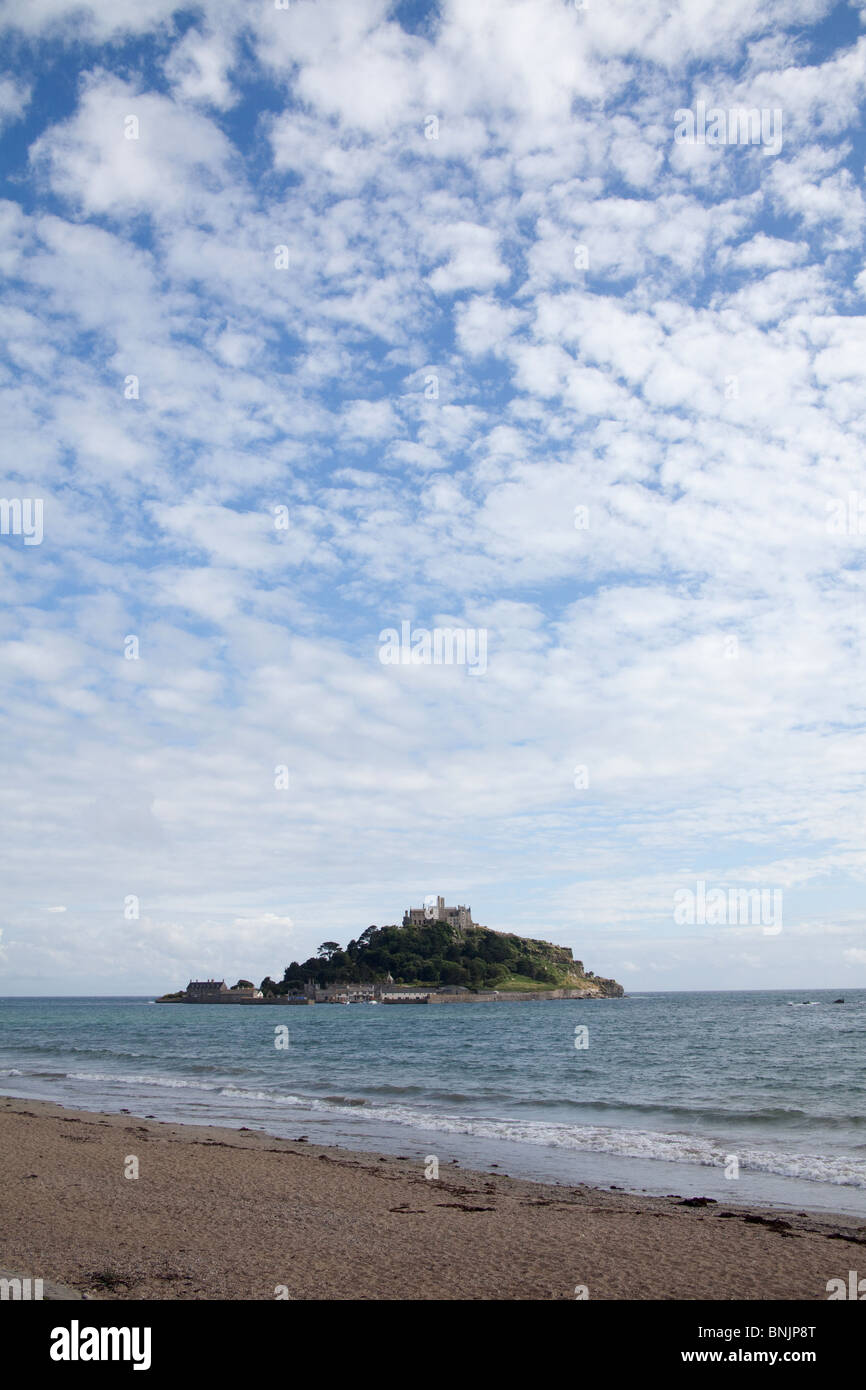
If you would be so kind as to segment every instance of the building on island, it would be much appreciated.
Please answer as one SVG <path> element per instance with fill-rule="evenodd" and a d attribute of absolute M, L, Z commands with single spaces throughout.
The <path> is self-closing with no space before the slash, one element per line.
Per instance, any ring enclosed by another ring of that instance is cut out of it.
<path fill-rule="evenodd" d="M 263 998 L 261 990 L 248 986 L 227 987 L 225 981 L 209 980 L 205 981 L 190 981 L 185 992 L 185 1002 L 210 1003 L 238 1003 L 250 1000 Z"/>
<path fill-rule="evenodd" d="M 447 907 L 442 896 L 435 897 L 431 894 L 426 898 L 424 908 L 408 908 L 404 913 L 402 923 L 403 927 L 422 926 L 431 921 L 439 921 L 447 924 L 459 931 L 464 931 L 477 924 L 473 923 L 470 907 L 462 905 L 455 907 Z"/>
<path fill-rule="evenodd" d="M 208 997 L 228 992 L 225 981 L 209 980 L 205 981 L 190 981 L 185 992 L 189 1001 L 200 1001 Z"/>

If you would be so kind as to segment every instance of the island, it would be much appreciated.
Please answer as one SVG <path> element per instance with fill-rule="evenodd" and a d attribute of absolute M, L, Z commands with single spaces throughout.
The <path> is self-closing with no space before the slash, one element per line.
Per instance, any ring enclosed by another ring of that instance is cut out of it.
<path fill-rule="evenodd" d="M 315 956 L 302 963 L 291 961 L 279 982 L 266 976 L 257 989 L 246 979 L 229 988 L 223 980 L 191 981 L 185 990 L 162 996 L 158 1003 L 223 1004 L 362 1004 L 506 1002 L 559 999 L 620 998 L 625 992 L 617 981 L 592 974 L 568 947 L 485 927 L 473 922 L 469 906 L 448 907 L 441 896 L 429 898 L 421 908 L 407 908 L 400 925 L 370 926 L 343 948 L 337 941 L 324 941 Z"/>

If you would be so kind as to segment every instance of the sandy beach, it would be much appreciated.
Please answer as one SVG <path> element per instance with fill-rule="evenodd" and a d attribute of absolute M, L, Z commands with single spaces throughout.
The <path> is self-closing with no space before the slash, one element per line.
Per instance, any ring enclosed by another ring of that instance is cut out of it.
<path fill-rule="evenodd" d="M 693 1204 L 676 1197 L 652 1198 L 586 1187 L 549 1186 L 466 1170 L 441 1159 L 439 1179 L 425 1179 L 423 1157 L 393 1158 L 321 1147 L 251 1131 L 174 1125 L 128 1116 L 73 1111 L 43 1102 L 0 1097 L 0 1160 L 5 1179 L 0 1192 L 0 1269 L 42 1278 L 98 1299 L 396 1299 L 573 1300 L 580 1285 L 591 1299 L 688 1300 L 700 1299 L 825 1300 L 827 1279 L 846 1275 L 866 1241 L 866 1224 L 844 1217 L 750 1209 L 727 1203 Z"/>

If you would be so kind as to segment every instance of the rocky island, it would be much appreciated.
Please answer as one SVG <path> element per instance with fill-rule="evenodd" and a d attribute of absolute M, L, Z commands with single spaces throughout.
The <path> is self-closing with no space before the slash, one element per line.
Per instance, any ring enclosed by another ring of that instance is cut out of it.
<path fill-rule="evenodd" d="M 423 907 L 406 909 L 401 925 L 371 926 L 343 948 L 337 941 L 324 941 L 313 958 L 288 964 L 279 982 L 266 976 L 257 990 L 246 980 L 229 990 L 222 981 L 191 981 L 187 990 L 162 997 L 158 1002 L 211 1003 L 431 1003 L 622 997 L 624 989 L 616 980 L 596 976 L 574 957 L 571 948 L 475 924 L 468 906 L 446 907 L 443 897 L 429 898 Z"/>

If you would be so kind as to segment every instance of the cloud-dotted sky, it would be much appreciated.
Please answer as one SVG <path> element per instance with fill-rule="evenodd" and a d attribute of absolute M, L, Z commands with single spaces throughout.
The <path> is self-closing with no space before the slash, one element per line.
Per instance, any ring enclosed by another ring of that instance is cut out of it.
<path fill-rule="evenodd" d="M 551 937 L 631 988 L 863 984 L 866 961 L 863 788 L 866 294 L 863 109 L 866 43 L 861 8 L 822 0 L 450 0 L 428 3 L 121 0 L 6 0 L 0 8 L 9 71 L 0 79 L 3 498 L 44 500 L 43 543 L 0 535 L 4 833 L 0 991 L 140 992 L 182 985 L 190 973 L 260 976 L 440 891 L 488 924 Z M 784 926 L 676 924 L 673 893 L 697 884 L 784 890 Z M 488 668 L 381 663 L 379 633 L 402 624 L 486 631 Z M 677 110 L 776 112 L 782 145 L 675 141 Z"/>

